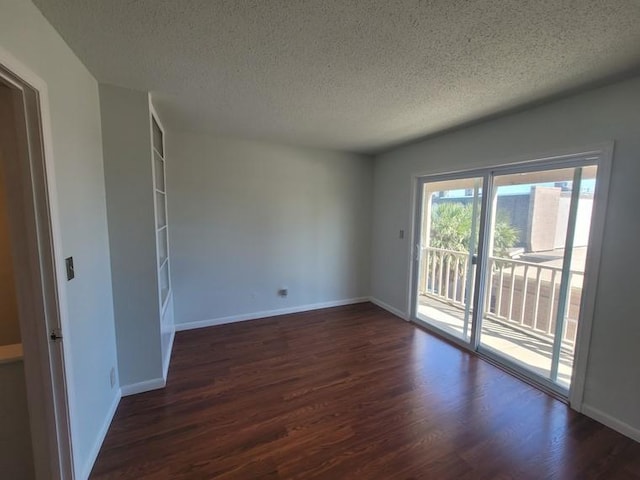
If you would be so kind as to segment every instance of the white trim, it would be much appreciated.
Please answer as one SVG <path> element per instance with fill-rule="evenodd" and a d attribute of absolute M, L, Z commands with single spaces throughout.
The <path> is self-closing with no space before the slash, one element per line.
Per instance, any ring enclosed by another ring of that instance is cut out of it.
<path fill-rule="evenodd" d="M 411 176 L 414 181 L 420 178 L 425 177 L 433 181 L 437 180 L 441 178 L 446 179 L 462 178 L 475 174 L 481 176 L 489 170 L 501 169 L 500 174 L 507 173 L 504 171 L 511 167 L 519 168 L 528 164 L 534 164 L 532 168 L 536 168 L 536 163 L 541 163 L 555 161 L 561 161 L 594 156 L 612 149 L 614 141 L 610 140 L 593 144 L 577 146 L 537 152 L 532 152 L 520 155 L 511 155 L 500 158 L 489 160 L 485 165 L 473 165 L 459 168 L 455 170 L 439 169 L 428 171 L 422 171 L 414 172 Z"/>
<path fill-rule="evenodd" d="M 582 413 L 587 416 L 636 441 L 636 442 L 640 442 L 640 430 L 598 409 L 587 404 L 583 403 L 582 406 Z"/>
<path fill-rule="evenodd" d="M 471 280 L 475 283 L 473 298 L 471 299 L 472 313 L 469 309 L 468 303 L 466 311 L 470 315 L 471 329 L 471 333 L 469 341 L 470 345 L 473 350 L 477 351 L 480 345 L 481 333 L 485 304 L 485 288 L 488 281 L 487 277 L 488 257 L 488 249 L 492 248 L 491 231 L 491 226 L 497 213 L 497 196 L 496 199 L 496 210 L 492 210 L 495 182 L 495 171 L 489 172 L 482 177 L 482 192 L 480 212 L 480 222 L 478 230 L 477 251 L 477 261 L 475 278 Z M 474 205 L 477 200 L 478 190 L 474 189 L 475 198 Z M 474 252 L 470 251 L 470 258 Z M 472 257 L 469 262 L 472 263 Z"/>
<path fill-rule="evenodd" d="M 172 325 L 172 329 L 168 347 L 165 353 L 163 360 L 163 377 L 166 383 L 171 356 L 174 342 L 176 329 L 175 330 L 175 325 Z"/>
<path fill-rule="evenodd" d="M 164 388 L 166 384 L 165 378 L 154 378 L 156 379 L 147 380 L 140 382 L 132 384 L 126 385 L 121 386 L 121 394 L 123 397 L 133 395 L 150 391 Z"/>
<path fill-rule="evenodd" d="M 81 472 L 80 479 L 88 479 L 110 427 L 122 396 L 121 389 L 118 389 L 107 414 L 93 446 L 89 453 Z"/>
<path fill-rule="evenodd" d="M 48 200 L 47 208 L 49 231 L 51 238 L 51 253 L 55 271 L 55 285 L 50 284 L 48 276 L 42 278 L 44 290 L 55 290 L 57 302 L 57 319 L 64 338 L 62 345 L 63 360 L 60 366 L 64 376 L 62 380 L 64 392 L 57 392 L 56 396 L 64 398 L 65 405 L 44 405 L 48 415 L 56 418 L 57 434 L 66 445 L 61 445 L 57 439 L 48 439 L 57 443 L 56 447 L 61 458 L 56 463 L 53 459 L 35 458 L 36 464 L 46 462 L 54 468 L 58 467 L 60 471 L 50 473 L 63 477 L 74 478 L 79 470 L 73 450 L 73 440 L 77 438 L 78 427 L 74 416 L 76 396 L 73 382 L 68 379 L 74 379 L 66 289 L 65 265 L 62 245 L 61 226 L 55 169 L 52 128 L 51 124 L 50 105 L 47 83 L 8 51 L 0 46 L 0 64 L 38 92 L 39 118 L 46 183 L 45 190 Z M 52 372 L 50 352 L 46 351 L 39 360 L 39 369 L 43 372 Z M 34 375 L 26 375 L 28 390 L 36 390 L 40 388 L 39 381 Z M 34 445 L 44 444 L 48 440 L 36 437 L 31 439 Z M 36 465 L 36 471 L 42 471 L 45 467 Z M 34 454 L 42 448 L 34 448 Z M 38 403 L 42 403 L 42 399 L 37 399 Z M 32 399 L 30 405 L 37 400 Z M 32 425 L 32 433 L 35 431 Z"/>
<path fill-rule="evenodd" d="M 614 142 L 612 141 L 602 146 L 597 165 L 596 189 L 595 193 L 586 260 L 583 290 L 581 300 L 580 311 L 574 355 L 574 362 L 569 399 L 570 406 L 578 411 L 582 411 L 587 372 L 589 351 L 591 340 L 593 321 L 595 314 L 595 301 L 600 273 L 601 257 L 604 235 L 614 148 Z"/>
<path fill-rule="evenodd" d="M 155 240 L 157 258 L 159 253 L 159 233 L 166 228 L 166 259 L 157 269 L 158 280 L 159 310 L 161 319 L 162 318 L 169 303 L 169 298 L 172 291 L 171 266 L 170 261 L 170 243 L 168 230 L 169 218 L 168 210 L 166 164 L 164 158 L 166 155 L 166 131 L 153 105 L 150 92 L 147 96 L 148 100 L 149 118 L 149 127 L 151 147 L 151 151 L 152 182 L 154 193 L 153 197 L 154 218 L 156 227 Z M 156 174 L 155 155 L 157 155 L 162 159 L 162 174 L 164 186 L 164 191 L 159 191 L 156 184 Z M 162 196 L 162 203 L 164 207 L 164 225 L 157 227 L 158 213 L 158 206 L 156 196 L 159 192 Z M 157 150 L 154 145 L 154 121 L 162 135 L 162 155 Z M 162 286 L 161 277 L 162 271 L 166 265 L 167 271 L 167 282 L 168 292 L 166 298 L 162 300 Z"/>
<path fill-rule="evenodd" d="M 397 315 L 408 321 L 417 315 L 417 301 L 414 303 L 414 285 L 417 285 L 419 280 L 419 257 L 415 256 L 417 245 L 421 244 L 420 238 L 422 226 L 421 222 L 422 212 L 424 202 L 422 200 L 423 192 L 421 189 L 422 184 L 417 176 L 411 176 L 410 181 L 410 193 L 411 203 L 409 211 L 409 231 L 408 266 L 407 277 L 405 286 L 406 290 L 406 309 L 407 315 Z M 381 307 L 391 311 L 382 304 L 377 304 Z M 374 296 L 371 301 L 375 304 Z M 420 203 L 417 202 L 420 198 Z"/>
<path fill-rule="evenodd" d="M 358 297 L 349 299 L 297 306 L 288 308 L 270 310 L 230 316 L 198 321 L 175 324 L 176 331 L 182 331 L 239 322 L 259 319 L 295 313 L 310 311 L 327 308 L 363 303 L 370 301 L 370 297 Z"/>
<path fill-rule="evenodd" d="M 372 303 L 400 318 L 408 322 L 408 315 L 400 310 L 374 297 L 370 297 L 369 300 Z"/>

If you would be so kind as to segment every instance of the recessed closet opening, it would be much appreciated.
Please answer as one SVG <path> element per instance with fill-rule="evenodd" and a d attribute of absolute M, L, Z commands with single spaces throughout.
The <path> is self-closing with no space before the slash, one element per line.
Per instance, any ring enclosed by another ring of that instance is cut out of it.
<path fill-rule="evenodd" d="M 0 64 L 0 416 L 2 423 L 0 434 L 0 470 L 3 478 L 71 478 L 72 462 L 70 411 L 68 398 L 60 302 L 60 269 L 55 252 L 59 244 L 54 199 L 52 151 L 48 135 L 50 131 L 42 110 L 48 108 L 46 89 L 38 79 L 19 65 L 15 65 L 30 81 L 25 80 Z"/>
<path fill-rule="evenodd" d="M 8 87 L 0 83 L 0 128 L 0 178 L 0 393 L 0 418 L 4 418 L 0 432 L 0 443 L 5 451 L 1 457 L 0 470 L 9 478 L 34 478 L 29 416 L 27 405 L 26 384 L 24 368 L 22 340 L 21 336 L 14 266 L 14 250 L 10 236 L 7 166 L 8 157 L 16 154 L 16 138 L 7 132 L 16 131 L 15 119 L 13 115 L 13 95 Z"/>

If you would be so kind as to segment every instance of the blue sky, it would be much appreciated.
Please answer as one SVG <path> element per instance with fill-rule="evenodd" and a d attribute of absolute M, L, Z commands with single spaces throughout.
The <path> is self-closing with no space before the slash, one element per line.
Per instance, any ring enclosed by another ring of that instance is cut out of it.
<path fill-rule="evenodd" d="M 542 186 L 553 187 L 555 183 L 551 182 L 546 183 L 526 184 L 518 185 L 502 186 L 498 187 L 498 193 L 500 196 L 513 195 L 520 195 L 529 193 L 533 185 Z M 596 183 L 595 179 L 586 179 L 581 182 L 581 189 L 583 193 L 593 193 Z M 459 190 L 452 190 L 448 191 L 447 198 L 466 197 L 464 188 Z"/>

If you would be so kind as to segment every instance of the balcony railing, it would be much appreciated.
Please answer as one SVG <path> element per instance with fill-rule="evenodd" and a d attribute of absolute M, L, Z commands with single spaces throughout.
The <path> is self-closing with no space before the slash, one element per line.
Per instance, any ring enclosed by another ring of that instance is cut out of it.
<path fill-rule="evenodd" d="M 495 321 L 502 322 L 534 335 L 553 340 L 557 315 L 562 268 L 507 258 L 488 257 L 489 278 L 485 288 L 484 316 Z M 473 299 L 475 281 L 467 281 L 471 269 L 471 279 L 475 278 L 476 268 L 468 253 L 430 247 L 422 248 L 423 260 L 420 275 L 420 293 L 459 307 L 464 309 L 467 299 Z M 562 339 L 563 347 L 572 350 L 575 344 L 583 278 L 583 271 L 571 270 L 569 274 L 567 301 Z"/>

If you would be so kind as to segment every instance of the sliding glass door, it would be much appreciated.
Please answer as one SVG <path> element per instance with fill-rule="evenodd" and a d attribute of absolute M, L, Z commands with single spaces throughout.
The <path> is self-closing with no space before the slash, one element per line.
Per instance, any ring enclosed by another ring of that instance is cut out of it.
<path fill-rule="evenodd" d="M 500 359 L 516 369 L 522 369 L 561 390 L 569 390 L 571 380 L 584 273 L 597 168 L 592 166 L 558 169 L 539 169 L 494 175 L 493 182 L 485 277 L 485 299 L 479 339 L 479 350 Z"/>
<path fill-rule="evenodd" d="M 470 348 L 565 396 L 570 388 L 582 297 L 582 291 L 596 184 L 597 167 L 593 159 L 575 159 L 570 161 L 533 163 L 476 171 L 472 175 L 438 176 L 419 179 L 413 302 L 413 318 L 428 328 Z"/>
<path fill-rule="evenodd" d="M 422 196 L 421 235 L 419 247 L 419 275 L 416 311 L 417 320 L 426 323 L 464 342 L 469 342 L 471 336 L 472 312 L 477 270 L 477 258 L 483 177 L 468 177 L 430 182 L 426 181 L 421 183 Z"/>

